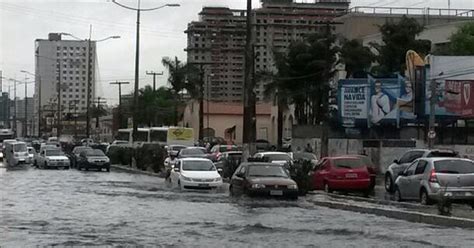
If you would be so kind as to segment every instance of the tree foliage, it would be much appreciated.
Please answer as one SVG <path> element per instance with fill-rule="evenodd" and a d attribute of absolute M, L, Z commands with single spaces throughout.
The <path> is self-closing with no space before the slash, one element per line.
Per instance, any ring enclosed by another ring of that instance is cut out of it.
<path fill-rule="evenodd" d="M 470 56 L 474 55 L 474 22 L 468 22 L 461 26 L 456 32 L 451 35 L 450 40 L 449 53 L 450 55 L 465 56 Z"/>
<path fill-rule="evenodd" d="M 139 90 L 138 102 L 137 115 L 137 120 L 139 124 L 144 125 L 150 126 L 163 125 L 172 125 L 174 117 L 173 109 L 174 101 L 174 97 L 173 93 L 170 89 L 165 87 L 161 87 L 154 91 L 152 87 L 147 85 Z"/>
<path fill-rule="evenodd" d="M 335 36 L 329 32 L 329 27 L 327 34 L 313 34 L 300 41 L 295 41 L 291 43 L 286 53 L 276 53 L 275 57 L 277 72 L 276 76 L 267 87 L 268 93 L 273 89 L 277 89 L 281 96 L 286 96 L 286 99 L 280 98 L 280 101 L 286 101 L 295 105 L 295 119 L 301 124 L 318 124 L 327 118 L 328 104 L 329 80 L 334 74 L 333 66 L 336 62 L 336 54 L 340 51 L 338 47 L 334 45 L 335 41 Z"/>
<path fill-rule="evenodd" d="M 429 53 L 431 48 L 431 42 L 428 40 L 420 40 L 415 37 L 424 30 L 424 27 L 417 22 L 416 19 L 403 16 L 398 23 L 388 22 L 381 26 L 380 25 L 380 30 L 382 37 L 383 44 L 370 43 L 378 51 L 378 55 L 376 57 L 376 61 L 378 62 L 379 66 L 373 68 L 374 73 L 379 76 L 386 76 L 398 72 L 405 72 L 405 58 L 407 50 L 414 50 L 420 54 L 425 55 Z"/>
<path fill-rule="evenodd" d="M 355 77 L 354 73 L 355 74 L 362 72 L 368 72 L 372 64 L 375 60 L 375 56 L 372 52 L 369 47 L 364 46 L 359 40 L 354 39 L 352 40 L 343 40 L 341 49 L 340 54 L 341 58 L 341 62 L 345 64 L 345 69 L 347 73 L 347 78 Z"/>

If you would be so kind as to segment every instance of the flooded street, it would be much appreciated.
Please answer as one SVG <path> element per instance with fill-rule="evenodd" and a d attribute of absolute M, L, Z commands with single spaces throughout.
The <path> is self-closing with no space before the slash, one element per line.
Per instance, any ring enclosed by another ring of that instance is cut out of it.
<path fill-rule="evenodd" d="M 160 245 L 174 247 L 190 246 L 211 247 L 273 246 L 278 247 L 312 246 L 331 247 L 401 247 L 421 247 L 430 246 L 471 247 L 474 242 L 473 230 L 441 227 L 407 222 L 377 216 L 317 207 L 301 198 L 297 202 L 287 201 L 252 199 L 230 199 L 227 192 L 218 193 L 182 192 L 168 188 L 162 179 L 148 176 L 115 171 L 109 172 L 80 172 L 76 170 L 39 170 L 35 169 L 10 171 L 0 168 L 0 246 L 4 247 L 90 245 L 142 245 L 151 246 Z"/>

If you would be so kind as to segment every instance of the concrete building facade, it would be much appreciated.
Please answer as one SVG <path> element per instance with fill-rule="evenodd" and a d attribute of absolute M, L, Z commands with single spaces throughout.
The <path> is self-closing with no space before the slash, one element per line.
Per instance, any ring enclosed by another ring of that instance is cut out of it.
<path fill-rule="evenodd" d="M 88 41 L 78 40 L 66 40 L 62 39 L 62 35 L 57 33 L 50 33 L 47 39 L 39 39 L 35 40 L 35 90 L 34 98 L 35 108 L 35 115 L 38 119 L 38 111 L 41 107 L 41 116 L 43 120 L 47 116 L 53 116 L 57 119 L 57 111 L 54 113 L 57 109 L 58 99 L 61 98 L 61 111 L 62 119 L 68 111 L 69 106 L 71 102 L 76 105 L 79 113 L 85 113 L 87 105 L 88 74 L 90 77 L 90 91 L 89 100 L 92 101 L 95 96 L 95 73 L 96 44 L 92 40 L 89 47 Z M 61 86 L 59 91 L 57 86 Z"/>
<path fill-rule="evenodd" d="M 244 59 L 246 14 L 245 10 L 234 10 L 223 7 L 204 7 L 199 14 L 199 21 L 190 22 L 186 31 L 188 38 L 187 52 L 188 63 L 195 64 L 204 68 L 205 98 L 214 101 L 226 101 L 237 102 L 243 100 L 244 67 Z M 255 59 L 254 72 L 258 73 L 262 71 L 275 71 L 273 51 L 280 52 L 285 51 L 293 40 L 301 39 L 306 35 L 324 31 L 327 23 L 347 12 L 349 4 L 348 0 L 323 0 L 310 3 L 295 3 L 291 1 L 285 1 L 267 0 L 262 2 L 262 7 L 253 11 L 253 24 L 254 44 L 253 48 Z M 264 100 L 264 82 L 257 82 L 256 92 L 258 100 Z"/>

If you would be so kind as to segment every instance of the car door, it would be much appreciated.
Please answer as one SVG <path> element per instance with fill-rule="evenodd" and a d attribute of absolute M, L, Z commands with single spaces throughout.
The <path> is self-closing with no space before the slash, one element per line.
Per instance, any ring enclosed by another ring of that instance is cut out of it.
<path fill-rule="evenodd" d="M 421 188 L 421 184 L 424 176 L 424 172 L 428 164 L 427 160 L 420 159 L 415 169 L 413 176 L 411 176 L 412 180 L 410 181 L 409 190 L 410 196 L 418 199 Z"/>
<path fill-rule="evenodd" d="M 243 193 L 245 184 L 245 179 L 247 171 L 247 166 L 245 165 L 243 165 L 238 168 L 232 177 L 231 184 L 234 192 Z"/>
<path fill-rule="evenodd" d="M 315 170 L 313 176 L 313 184 L 316 190 L 317 189 L 323 189 L 324 187 L 324 182 L 326 179 L 328 173 L 329 173 L 330 163 L 328 159 L 323 159 L 315 168 Z"/>
<path fill-rule="evenodd" d="M 404 175 L 399 178 L 398 181 L 397 185 L 400 191 L 401 197 L 407 199 L 405 198 L 413 199 L 413 196 L 411 188 L 413 177 L 416 167 L 418 163 L 418 160 L 409 165 L 409 167 L 404 171 Z"/>

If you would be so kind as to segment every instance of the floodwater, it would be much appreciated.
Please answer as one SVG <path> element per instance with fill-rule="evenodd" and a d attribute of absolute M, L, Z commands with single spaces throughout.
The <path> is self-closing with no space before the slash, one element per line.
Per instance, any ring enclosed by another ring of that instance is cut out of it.
<path fill-rule="evenodd" d="M 474 247 L 474 230 L 441 227 L 414 223 L 377 216 L 324 208 L 315 206 L 301 198 L 297 201 L 287 201 L 267 199 L 230 198 L 225 190 L 221 192 L 183 192 L 168 187 L 161 178 L 115 171 L 109 173 L 71 170 L 40 170 L 36 169 L 9 171 L 0 167 L 0 247 L 48 246 L 87 246 L 91 245 L 126 246 L 151 246 L 180 247 L 187 246 L 210 247 L 355 247 L 444 247 Z"/>

